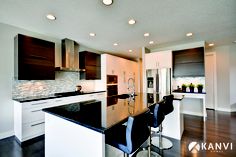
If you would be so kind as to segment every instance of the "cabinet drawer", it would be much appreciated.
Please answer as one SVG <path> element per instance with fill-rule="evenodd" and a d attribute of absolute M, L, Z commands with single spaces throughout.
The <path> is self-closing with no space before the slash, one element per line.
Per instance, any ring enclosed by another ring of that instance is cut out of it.
<path fill-rule="evenodd" d="M 50 106 L 50 101 L 48 100 L 42 100 L 40 101 L 36 101 L 28 102 L 21 104 L 23 105 L 23 109 L 27 109 L 40 108 L 38 109 L 42 108 L 41 109 L 47 106 Z"/>
<path fill-rule="evenodd" d="M 30 139 L 34 137 L 40 136 L 40 135 L 44 134 L 45 126 L 45 125 L 44 121 L 39 121 L 37 122 L 31 123 L 23 125 L 23 129 L 22 134 L 23 132 L 22 138 L 23 136 L 23 141 Z"/>
<path fill-rule="evenodd" d="M 23 117 L 22 121 L 23 123 L 23 124 L 32 122 L 39 121 L 39 120 L 44 121 L 44 111 L 43 113 L 42 109 L 41 109 L 35 108 L 37 109 L 28 109 L 24 110 L 22 115 Z"/>

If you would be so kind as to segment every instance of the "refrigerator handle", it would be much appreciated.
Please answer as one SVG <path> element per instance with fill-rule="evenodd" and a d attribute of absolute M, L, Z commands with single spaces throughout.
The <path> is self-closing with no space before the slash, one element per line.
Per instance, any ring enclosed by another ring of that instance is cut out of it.
<path fill-rule="evenodd" d="M 160 94 L 158 93 L 160 93 L 159 89 L 161 88 L 159 88 L 160 84 L 159 85 L 160 80 L 158 79 L 160 79 L 159 75 L 160 75 L 159 71 L 157 75 L 156 73 L 156 93 Z"/>

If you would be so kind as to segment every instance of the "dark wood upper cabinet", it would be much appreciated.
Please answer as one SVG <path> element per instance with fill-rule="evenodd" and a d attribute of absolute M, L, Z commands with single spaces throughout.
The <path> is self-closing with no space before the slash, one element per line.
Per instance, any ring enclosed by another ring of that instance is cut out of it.
<path fill-rule="evenodd" d="M 80 79 L 92 80 L 101 79 L 101 56 L 102 55 L 87 51 L 81 51 L 83 52 L 79 52 L 79 68 L 84 70 L 82 71 L 80 71 Z"/>
<path fill-rule="evenodd" d="M 32 37 L 27 36 L 20 34 L 18 34 L 15 38 L 15 65 L 14 70 L 15 70 L 14 74 L 17 79 L 20 80 L 54 80 L 55 78 L 55 43 Z"/>
<path fill-rule="evenodd" d="M 176 77 L 199 77 L 205 76 L 204 63 L 204 47 L 198 47 L 200 48 L 187 49 L 185 50 L 173 51 L 173 76 Z"/>

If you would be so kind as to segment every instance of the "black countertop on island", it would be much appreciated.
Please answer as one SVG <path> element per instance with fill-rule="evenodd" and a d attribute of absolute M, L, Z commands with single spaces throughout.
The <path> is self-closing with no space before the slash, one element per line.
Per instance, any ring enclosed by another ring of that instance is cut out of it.
<path fill-rule="evenodd" d="M 21 103 L 33 101 L 43 100 L 50 99 L 58 98 L 63 97 L 74 96 L 78 95 L 91 94 L 104 92 L 106 91 L 83 91 L 79 92 L 75 91 L 70 91 L 72 92 L 65 92 L 50 94 L 48 95 L 34 96 L 22 98 L 13 98 L 14 101 L 17 101 Z"/>
<path fill-rule="evenodd" d="M 176 93 L 181 93 L 186 94 L 184 93 L 191 94 L 206 94 L 206 92 L 200 92 L 202 93 L 194 92 L 184 92 L 180 90 L 174 90 L 171 92 Z"/>
<path fill-rule="evenodd" d="M 130 98 L 120 97 L 108 97 L 103 99 L 87 101 L 83 102 L 69 104 L 61 106 L 43 109 L 44 112 L 51 114 L 72 122 L 83 126 L 101 133 L 105 133 L 106 130 L 119 123 L 125 122 L 129 116 L 141 113 L 149 109 L 146 103 L 144 103 L 144 99 L 143 94 L 139 94 L 133 98 L 135 99 Z"/>

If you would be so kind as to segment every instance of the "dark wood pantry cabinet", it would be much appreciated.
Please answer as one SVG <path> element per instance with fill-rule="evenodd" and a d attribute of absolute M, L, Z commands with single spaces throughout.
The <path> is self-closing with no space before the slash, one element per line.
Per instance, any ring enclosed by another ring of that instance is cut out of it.
<path fill-rule="evenodd" d="M 81 51 L 83 52 L 79 52 L 79 68 L 83 70 L 80 71 L 80 79 L 91 80 L 101 79 L 101 56 L 102 55 L 87 51 Z"/>
<path fill-rule="evenodd" d="M 20 34 L 18 34 L 15 38 L 15 62 L 14 73 L 15 77 L 19 80 L 54 80 L 55 78 L 55 43 L 53 42 L 48 41 L 28 36 Z"/>

